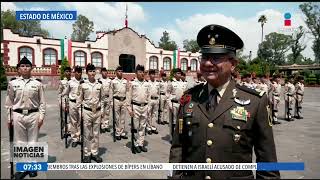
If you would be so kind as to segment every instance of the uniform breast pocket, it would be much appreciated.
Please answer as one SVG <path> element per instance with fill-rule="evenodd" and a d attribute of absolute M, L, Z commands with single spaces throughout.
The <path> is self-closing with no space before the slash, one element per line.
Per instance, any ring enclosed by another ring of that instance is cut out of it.
<path fill-rule="evenodd" d="M 30 98 L 33 98 L 37 96 L 38 94 L 38 88 L 32 88 L 28 90 L 28 94 Z"/>
<path fill-rule="evenodd" d="M 250 137 L 252 137 L 252 132 L 248 122 L 234 119 L 231 118 L 226 116 L 224 120 L 223 129 L 225 131 L 226 131 L 229 137 L 227 138 L 231 138 L 232 146 L 232 152 L 236 153 L 251 152 L 253 143 Z"/>

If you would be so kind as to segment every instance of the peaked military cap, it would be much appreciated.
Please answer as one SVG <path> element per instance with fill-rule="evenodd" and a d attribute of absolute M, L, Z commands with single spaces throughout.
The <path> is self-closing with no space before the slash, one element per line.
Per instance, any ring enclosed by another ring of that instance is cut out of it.
<path fill-rule="evenodd" d="M 102 71 L 106 71 L 108 70 L 104 67 L 100 70 Z"/>
<path fill-rule="evenodd" d="M 71 68 L 70 67 L 66 67 L 65 70 L 66 71 L 71 71 Z"/>
<path fill-rule="evenodd" d="M 140 71 L 144 71 L 145 69 L 143 65 L 138 64 L 136 67 L 136 72 L 140 70 Z"/>
<path fill-rule="evenodd" d="M 173 69 L 173 72 L 174 74 L 180 72 L 181 73 L 182 72 L 180 68 L 177 68 Z"/>
<path fill-rule="evenodd" d="M 17 65 L 17 67 L 20 67 L 21 64 L 30 64 L 28 65 L 32 66 L 32 63 L 24 56 L 19 62 Z"/>
<path fill-rule="evenodd" d="M 197 42 L 199 46 L 201 49 L 201 53 L 208 53 L 219 54 L 232 53 L 236 54 L 236 50 L 242 48 L 243 46 L 243 42 L 239 36 L 229 29 L 223 26 L 218 25 L 214 24 L 212 24 L 204 27 L 200 30 L 197 36 Z"/>
<path fill-rule="evenodd" d="M 74 71 L 80 73 L 82 73 L 82 68 L 81 67 L 77 65 L 76 67 L 75 65 Z"/>
<path fill-rule="evenodd" d="M 123 67 L 122 66 L 118 66 L 116 69 L 116 71 L 120 70 L 123 71 Z"/>
<path fill-rule="evenodd" d="M 88 65 L 87 63 L 86 70 L 87 72 L 91 70 L 95 70 L 96 68 L 93 64 L 89 63 Z"/>
<path fill-rule="evenodd" d="M 149 76 L 151 74 L 155 74 L 155 70 L 154 69 L 150 69 L 152 70 L 149 70 Z"/>

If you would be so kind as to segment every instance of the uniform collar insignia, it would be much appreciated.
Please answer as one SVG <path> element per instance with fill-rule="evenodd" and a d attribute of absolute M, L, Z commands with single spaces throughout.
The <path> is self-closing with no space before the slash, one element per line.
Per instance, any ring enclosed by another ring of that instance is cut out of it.
<path fill-rule="evenodd" d="M 248 119 L 249 117 L 250 119 L 250 112 L 249 112 L 245 109 L 243 108 L 245 107 L 239 107 L 239 106 L 235 108 L 230 111 L 232 118 L 233 119 L 244 121 L 246 122 Z"/>

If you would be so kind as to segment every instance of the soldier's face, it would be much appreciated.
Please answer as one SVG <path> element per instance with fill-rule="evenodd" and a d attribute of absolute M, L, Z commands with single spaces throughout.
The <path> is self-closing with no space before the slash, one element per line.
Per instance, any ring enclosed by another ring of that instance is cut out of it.
<path fill-rule="evenodd" d="M 201 59 L 200 66 L 200 70 L 203 76 L 207 81 L 209 83 L 214 87 L 218 87 L 222 85 L 228 81 L 231 76 L 231 73 L 234 69 L 237 63 L 237 61 L 233 58 L 225 54 L 203 54 Z"/>
<path fill-rule="evenodd" d="M 23 76 L 24 77 L 32 75 L 31 74 L 32 69 L 31 65 L 27 64 L 21 64 L 19 68 L 19 71 L 22 77 Z"/>
<path fill-rule="evenodd" d="M 163 81 L 166 81 L 167 79 L 164 75 L 162 78 Z"/>
<path fill-rule="evenodd" d="M 118 70 L 116 71 L 116 75 L 118 78 L 122 78 L 122 74 L 123 74 L 122 70 Z"/>
<path fill-rule="evenodd" d="M 66 72 L 65 70 L 65 74 L 66 78 L 70 79 L 71 75 L 71 73 L 68 69 Z"/>
<path fill-rule="evenodd" d="M 144 79 L 144 72 L 140 70 L 139 69 L 136 73 L 138 81 L 139 80 L 140 81 Z"/>
<path fill-rule="evenodd" d="M 82 74 L 81 72 L 75 72 L 75 78 L 79 80 L 81 78 Z"/>
<path fill-rule="evenodd" d="M 149 76 L 151 81 L 152 79 L 152 82 L 155 78 L 155 74 L 150 74 Z"/>
<path fill-rule="evenodd" d="M 178 72 L 177 73 L 176 72 L 174 76 L 176 80 L 180 80 L 181 78 L 181 74 L 182 73 Z"/>
<path fill-rule="evenodd" d="M 88 74 L 88 79 L 94 79 L 96 74 L 96 71 L 94 70 L 89 70 L 87 74 Z"/>
<path fill-rule="evenodd" d="M 103 78 L 107 78 L 107 71 L 101 71 L 101 74 Z"/>

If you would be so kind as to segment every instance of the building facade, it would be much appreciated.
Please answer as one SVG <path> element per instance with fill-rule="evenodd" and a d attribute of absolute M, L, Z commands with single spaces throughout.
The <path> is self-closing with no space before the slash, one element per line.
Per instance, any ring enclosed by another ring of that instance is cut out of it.
<path fill-rule="evenodd" d="M 84 67 L 89 63 L 93 63 L 97 68 L 105 67 L 109 70 L 113 70 L 119 65 L 123 65 L 125 73 L 132 73 L 137 64 L 141 64 L 145 66 L 146 70 L 153 69 L 159 71 L 163 68 L 164 71 L 169 71 L 175 67 L 179 67 L 184 71 L 190 70 L 192 72 L 196 72 L 199 68 L 199 60 L 200 54 L 184 51 L 180 51 L 179 56 L 175 58 L 176 53 L 173 51 L 167 51 L 155 46 L 145 35 L 140 35 L 135 31 L 128 26 L 118 30 L 105 32 L 101 31 L 96 32 L 97 37 L 95 41 L 88 41 L 82 42 L 74 41 L 67 43 L 61 43 L 67 41 L 67 39 L 44 38 L 40 36 L 25 37 L 14 33 L 9 29 L 3 29 L 3 40 L 1 43 L 1 53 L 5 67 L 15 67 L 20 60 L 25 56 L 32 61 L 36 69 L 49 69 L 53 67 L 59 67 L 60 63 L 65 55 L 68 59 L 71 68 L 77 65 Z"/>

